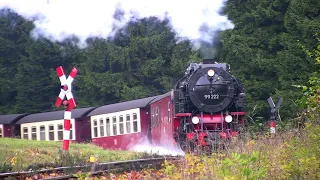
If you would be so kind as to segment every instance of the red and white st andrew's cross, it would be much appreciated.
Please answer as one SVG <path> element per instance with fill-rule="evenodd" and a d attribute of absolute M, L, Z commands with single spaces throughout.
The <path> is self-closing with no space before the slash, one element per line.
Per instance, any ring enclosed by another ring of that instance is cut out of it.
<path fill-rule="evenodd" d="M 67 80 L 62 67 L 63 66 L 59 66 L 56 70 L 56 71 L 61 83 L 61 89 L 58 97 L 55 103 L 57 107 L 60 107 L 62 101 L 65 107 L 66 107 L 64 115 L 64 124 L 63 143 L 63 150 L 67 150 L 69 149 L 70 137 L 70 127 L 71 127 L 70 123 L 71 117 L 71 113 L 72 109 L 76 107 L 76 104 L 73 95 L 71 91 L 72 89 L 72 85 L 71 85 L 76 76 L 78 72 L 77 68 L 73 68 Z M 63 102 L 63 101 L 66 96 L 67 100 Z"/>

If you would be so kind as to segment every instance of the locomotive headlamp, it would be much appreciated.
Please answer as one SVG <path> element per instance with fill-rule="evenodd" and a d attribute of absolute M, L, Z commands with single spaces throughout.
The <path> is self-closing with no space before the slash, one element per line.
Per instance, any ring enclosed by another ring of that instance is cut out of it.
<path fill-rule="evenodd" d="M 192 119 L 192 123 L 194 124 L 198 124 L 200 120 L 199 119 L 197 116 L 194 116 Z"/>
<path fill-rule="evenodd" d="M 214 70 L 212 69 L 210 69 L 207 73 L 209 77 L 213 77 L 215 74 Z"/>
<path fill-rule="evenodd" d="M 231 115 L 228 115 L 225 117 L 225 121 L 228 123 L 232 122 L 232 116 Z"/>

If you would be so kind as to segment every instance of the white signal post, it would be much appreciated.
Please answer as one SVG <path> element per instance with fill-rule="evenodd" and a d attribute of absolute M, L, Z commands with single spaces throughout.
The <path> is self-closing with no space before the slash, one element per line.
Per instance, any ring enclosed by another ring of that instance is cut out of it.
<path fill-rule="evenodd" d="M 71 91 L 72 90 L 72 86 L 71 85 L 76 76 L 78 72 L 78 70 L 74 67 L 71 72 L 67 80 L 62 67 L 63 66 L 59 66 L 56 70 L 56 71 L 61 83 L 61 89 L 58 97 L 55 104 L 59 108 L 62 102 L 65 107 L 64 120 L 63 146 L 63 150 L 68 152 L 70 141 L 70 129 L 71 113 L 72 109 L 76 107 L 76 104 L 73 95 Z M 66 96 L 67 100 L 64 100 Z"/>
<path fill-rule="evenodd" d="M 276 121 L 282 120 L 280 118 L 279 111 L 278 113 L 281 104 L 283 100 L 283 99 L 284 98 L 280 97 L 277 103 L 277 105 L 275 105 L 272 99 L 272 97 L 269 97 L 267 100 L 271 108 L 270 114 L 271 112 L 270 123 L 270 132 L 272 136 L 275 135 L 276 131 Z"/>
<path fill-rule="evenodd" d="M 276 122 L 272 120 L 270 123 L 270 132 L 271 134 L 275 134 L 276 132 Z"/>

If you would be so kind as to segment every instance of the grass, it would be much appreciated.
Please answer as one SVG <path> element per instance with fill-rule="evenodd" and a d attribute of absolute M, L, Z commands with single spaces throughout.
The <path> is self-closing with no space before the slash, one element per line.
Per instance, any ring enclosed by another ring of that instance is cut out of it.
<path fill-rule="evenodd" d="M 100 147 L 96 146 L 92 144 L 82 144 L 70 143 L 69 153 L 65 154 L 61 151 L 62 146 L 62 142 L 42 141 L 24 140 L 20 139 L 8 138 L 0 138 L 0 172 L 16 171 L 41 169 L 42 168 L 49 168 L 61 166 L 65 166 L 82 165 L 90 163 L 90 157 L 94 157 L 95 162 L 108 162 L 113 161 L 133 159 L 143 158 L 148 154 L 129 151 L 106 150 Z"/>
<path fill-rule="evenodd" d="M 320 125 L 307 123 L 305 129 L 291 129 L 290 131 L 280 132 L 271 137 L 269 133 L 260 133 L 253 136 L 248 133 L 241 139 L 236 138 L 231 142 L 226 145 L 226 149 L 220 152 L 216 152 L 209 155 L 201 155 L 187 154 L 183 160 L 178 162 L 172 162 L 166 161 L 163 165 L 161 169 L 145 169 L 139 172 L 131 171 L 120 174 L 106 174 L 100 179 L 139 179 L 154 180 L 152 179 L 171 180 L 171 179 L 178 180 L 231 180 L 284 179 L 320 179 L 320 153 L 319 149 L 320 145 Z"/>
<path fill-rule="evenodd" d="M 306 124 L 306 128 L 293 130 L 280 133 L 273 137 L 265 133 L 251 135 L 247 134 L 241 139 L 235 138 L 232 142 L 228 143 L 225 150 L 220 152 L 209 155 L 199 155 L 187 154 L 182 161 L 177 163 L 165 162 L 161 169 L 146 169 L 140 172 L 131 171 L 116 175 L 110 174 L 106 174 L 102 179 L 106 177 L 116 176 L 120 179 L 125 179 L 131 176 L 147 179 L 181 179 L 185 180 L 208 179 L 247 179 L 320 179 L 320 124 Z M 89 144 L 71 144 L 68 157 L 64 158 L 59 149 L 61 148 L 61 142 L 30 141 L 17 139 L 0 138 L 0 169 L 2 162 L 8 163 L 2 165 L 3 169 L 10 167 L 13 170 L 19 170 L 34 169 L 36 164 L 44 164 L 51 162 L 47 167 L 54 167 L 58 165 L 70 166 L 77 164 L 89 163 L 90 156 L 95 156 L 96 160 L 102 162 L 140 158 L 147 154 L 127 151 L 115 151 L 105 150 L 99 147 Z"/>
<path fill-rule="evenodd" d="M 173 179 L 195 180 L 198 179 L 235 179 L 239 180 L 246 179 L 246 180 L 253 179 L 320 179 L 320 153 L 319 149 L 320 145 L 320 125 L 314 124 L 307 124 L 306 128 L 301 130 L 295 130 L 279 133 L 275 137 L 271 137 L 262 133 L 256 136 L 247 136 L 243 139 L 234 139 L 223 152 L 215 153 L 209 156 L 205 155 L 198 156 L 191 154 L 187 154 L 183 163 L 175 164 L 166 162 L 162 170 L 166 178 Z"/>

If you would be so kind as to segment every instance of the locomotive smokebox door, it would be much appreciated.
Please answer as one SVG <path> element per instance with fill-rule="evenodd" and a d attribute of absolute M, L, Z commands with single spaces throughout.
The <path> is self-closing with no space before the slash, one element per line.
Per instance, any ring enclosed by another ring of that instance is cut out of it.
<path fill-rule="evenodd" d="M 190 77 L 189 92 L 190 99 L 197 108 L 201 111 L 209 113 L 215 113 L 221 111 L 225 109 L 230 105 L 233 100 L 234 94 L 234 86 L 232 76 L 223 69 L 227 67 L 220 64 L 220 67 L 211 66 L 206 67 L 204 64 L 202 69 L 199 69 Z"/>

